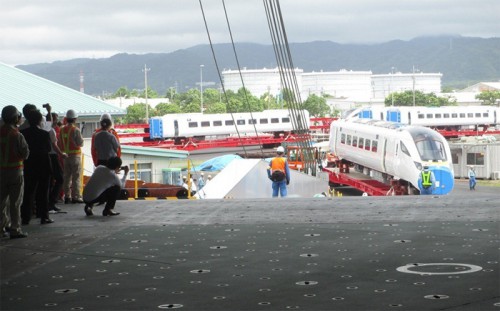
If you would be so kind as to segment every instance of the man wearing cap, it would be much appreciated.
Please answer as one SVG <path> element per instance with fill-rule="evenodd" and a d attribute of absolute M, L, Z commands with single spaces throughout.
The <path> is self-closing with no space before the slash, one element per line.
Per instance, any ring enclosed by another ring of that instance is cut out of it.
<path fill-rule="evenodd" d="M 63 169 L 64 173 L 63 180 L 63 188 L 65 195 L 65 204 L 74 203 L 83 203 L 80 193 L 81 154 L 81 148 L 83 145 L 83 139 L 80 130 L 76 125 L 77 114 L 71 109 L 67 111 L 66 116 L 67 124 L 60 129 L 60 131 L 58 143 L 61 150 L 69 156 L 64 159 Z"/>
<path fill-rule="evenodd" d="M 282 198 L 287 196 L 287 185 L 289 185 L 290 179 L 290 172 L 288 163 L 285 157 L 283 157 L 284 153 L 284 148 L 281 146 L 279 146 L 276 151 L 278 155 L 272 159 L 269 166 L 267 170 L 268 176 L 272 181 L 272 186 L 273 192 L 272 197 L 278 197 L 280 194 Z"/>
<path fill-rule="evenodd" d="M 95 130 L 92 136 L 91 143 L 91 153 L 94 165 L 95 166 L 101 165 L 105 165 L 105 161 L 111 157 L 121 157 L 121 151 L 120 142 L 118 134 L 112 126 L 112 120 L 110 114 L 106 113 L 103 113 L 100 119 L 101 128 Z M 96 144 L 96 137 L 100 136 L 97 140 Z"/>
<path fill-rule="evenodd" d="M 476 175 L 473 165 L 469 166 L 468 174 L 469 180 L 469 184 L 470 190 L 475 190 L 476 182 Z"/>
<path fill-rule="evenodd" d="M 3 108 L 1 114 L 3 124 L 0 128 L 0 209 L 1 225 L 2 231 L 9 226 L 10 230 L 10 239 L 27 237 L 27 235 L 21 231 L 21 221 L 20 212 L 23 195 L 24 182 L 23 169 L 23 160 L 27 159 L 29 155 L 29 148 L 24 136 L 18 131 L 17 126 L 21 119 L 21 115 L 15 106 L 9 105 Z M 10 225 L 7 215 L 10 214 Z"/>
<path fill-rule="evenodd" d="M 422 195 L 428 195 L 433 194 L 435 187 L 435 183 L 436 183 L 434 174 L 430 169 L 429 171 L 429 166 L 424 166 L 422 172 L 421 170 L 420 176 L 418 182 L 420 190 Z"/>

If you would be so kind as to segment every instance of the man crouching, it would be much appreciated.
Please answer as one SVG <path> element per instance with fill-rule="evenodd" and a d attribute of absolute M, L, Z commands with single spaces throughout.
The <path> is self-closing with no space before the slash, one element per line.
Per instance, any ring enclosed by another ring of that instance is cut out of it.
<path fill-rule="evenodd" d="M 122 167 L 122 160 L 118 157 L 113 157 L 108 160 L 107 165 L 98 165 L 87 183 L 83 191 L 83 199 L 86 205 L 85 205 L 84 210 L 87 216 L 93 215 L 93 204 L 98 203 L 98 205 L 106 203 L 103 212 L 102 211 L 103 216 L 115 216 L 121 214 L 114 211 L 115 204 L 122 188 L 124 187 L 126 178 L 130 168 L 127 166 Z M 125 170 L 121 181 L 117 174 L 122 170 Z"/>

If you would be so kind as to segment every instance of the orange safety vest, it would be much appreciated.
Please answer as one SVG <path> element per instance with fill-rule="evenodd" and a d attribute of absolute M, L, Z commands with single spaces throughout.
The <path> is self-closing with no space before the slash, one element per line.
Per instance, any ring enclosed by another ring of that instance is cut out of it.
<path fill-rule="evenodd" d="M 272 159 L 271 164 L 271 173 L 277 170 L 280 171 L 281 171 L 286 174 L 285 166 L 286 160 L 286 158 L 282 157 L 276 157 Z"/>
<path fill-rule="evenodd" d="M 76 126 L 72 124 L 68 124 L 68 125 L 62 127 L 60 131 L 60 145 L 66 154 L 71 155 L 76 155 L 81 154 L 81 147 L 76 145 L 74 139 L 73 140 L 74 131 L 76 130 Z"/>
<path fill-rule="evenodd" d="M 93 161 L 95 166 L 97 166 L 98 160 L 97 151 L 94 147 L 95 135 L 103 130 L 101 129 L 103 128 L 98 128 L 100 129 L 96 129 L 93 134 L 91 140 L 91 153 Z M 112 128 L 107 131 L 109 132 L 115 136 L 119 144 L 120 144 L 120 142 L 118 134 L 115 129 Z M 121 157 L 121 146 L 119 146 L 117 152 L 117 156 L 120 157 Z"/>
<path fill-rule="evenodd" d="M 17 139 L 18 135 L 21 135 L 18 129 L 13 128 L 8 125 L 3 125 L 0 130 L 0 169 L 18 169 L 23 168 L 23 158 L 18 155 L 16 155 L 12 149 L 12 145 Z"/>

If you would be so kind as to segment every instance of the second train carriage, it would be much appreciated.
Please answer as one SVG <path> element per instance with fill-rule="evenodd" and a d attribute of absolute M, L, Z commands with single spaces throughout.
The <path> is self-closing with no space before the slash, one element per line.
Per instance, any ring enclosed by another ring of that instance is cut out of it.
<path fill-rule="evenodd" d="M 436 180 L 435 194 L 448 194 L 454 187 L 454 176 L 450 148 L 444 137 L 435 131 L 426 127 L 402 125 L 397 123 L 373 120 L 362 119 L 350 121 L 340 120 L 332 123 L 330 133 L 330 151 L 339 158 L 355 164 L 362 171 L 369 171 L 369 174 L 382 182 L 387 183 L 393 178 L 405 181 L 409 194 L 420 191 L 418 182 L 422 168 L 427 165 L 434 173 Z"/>
<path fill-rule="evenodd" d="M 149 119 L 150 137 L 151 140 L 167 139 L 192 138 L 190 137 L 203 138 L 207 136 L 232 135 L 238 133 L 243 134 L 268 133 L 278 134 L 293 131 L 294 127 L 299 128 L 309 129 L 310 125 L 309 111 L 305 110 L 300 111 L 294 120 L 287 109 L 282 110 L 267 110 L 260 112 L 245 113 L 205 114 L 198 113 L 180 114 L 169 114 L 159 117 L 154 117 Z M 294 124 L 296 118 L 298 124 Z"/>
<path fill-rule="evenodd" d="M 479 127 L 485 128 L 500 126 L 500 108 L 492 106 L 452 106 L 430 107 L 415 106 L 409 107 L 365 107 L 359 108 L 351 112 L 346 118 L 351 119 L 369 119 L 380 120 L 404 123 L 404 124 L 425 126 L 440 129 L 447 130 L 476 129 Z"/>

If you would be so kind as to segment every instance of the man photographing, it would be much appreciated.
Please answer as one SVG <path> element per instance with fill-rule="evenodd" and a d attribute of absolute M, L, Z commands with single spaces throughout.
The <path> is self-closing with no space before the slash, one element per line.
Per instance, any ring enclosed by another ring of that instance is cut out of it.
<path fill-rule="evenodd" d="M 115 204 L 122 188 L 124 187 L 129 168 L 128 166 L 122 166 L 122 160 L 118 157 L 113 157 L 108 160 L 107 165 L 98 165 L 87 183 L 83 191 L 83 199 L 86 205 L 85 205 L 84 210 L 87 216 L 93 215 L 92 207 L 95 203 L 102 204 L 106 203 L 103 212 L 102 211 L 103 216 L 115 216 L 121 214 L 114 211 Z M 123 177 L 120 179 L 117 174 L 122 170 L 124 171 Z"/>

